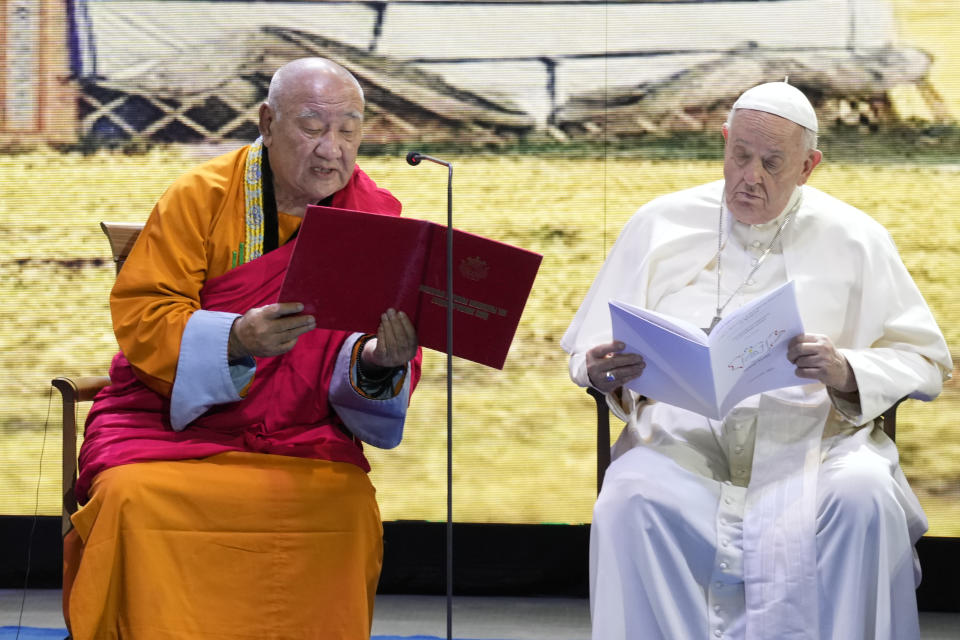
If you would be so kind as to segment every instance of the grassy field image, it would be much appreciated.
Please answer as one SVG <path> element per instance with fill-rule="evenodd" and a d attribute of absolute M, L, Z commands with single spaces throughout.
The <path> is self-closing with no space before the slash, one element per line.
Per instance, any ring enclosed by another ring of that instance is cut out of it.
<path fill-rule="evenodd" d="M 589 523 L 595 494 L 595 411 L 592 399 L 570 381 L 560 339 L 623 224 L 640 205 L 657 196 L 722 177 L 719 145 L 684 154 L 667 140 L 645 149 L 550 147 L 536 152 L 444 153 L 454 164 L 454 211 L 456 227 L 541 253 L 544 259 L 503 372 L 456 359 L 454 366 L 454 519 L 465 522 Z M 104 375 L 117 346 L 110 327 L 108 297 L 115 271 L 99 221 L 142 222 L 171 181 L 216 152 L 206 147 L 182 145 L 130 150 L 13 149 L 0 155 L 0 273 L 4 300 L 0 321 L 0 514 L 60 513 L 60 404 L 49 383 L 57 375 Z M 824 163 L 814 173 L 811 184 L 869 213 L 887 227 L 952 347 L 955 361 L 960 355 L 960 190 L 960 131 L 955 123 L 929 126 L 932 115 L 911 87 L 894 92 L 894 107 L 911 119 L 908 154 L 893 133 L 826 132 L 823 137 Z M 426 351 L 423 378 L 413 398 L 402 445 L 388 452 L 366 447 L 384 519 L 445 519 L 445 355 Z M 908 402 L 899 408 L 897 438 L 902 465 L 930 518 L 930 535 L 960 536 L 960 391 L 953 380 L 934 403 Z M 935 55 L 930 80 L 954 118 L 960 115 L 960 46 L 952 34 L 960 24 L 960 10 L 953 1 L 928 2 L 900 0 L 894 3 L 904 40 Z M 446 171 L 438 166 L 408 167 L 399 154 L 361 156 L 359 165 L 404 203 L 404 215 L 445 222 Z M 611 437 L 615 438 L 621 425 L 614 420 Z"/>
<path fill-rule="evenodd" d="M 559 340 L 622 224 L 639 204 L 660 194 L 714 179 L 720 170 L 716 161 L 650 161 L 628 158 L 606 160 L 514 156 L 454 158 L 457 226 L 542 253 L 545 259 L 503 372 L 462 361 L 455 361 L 455 517 L 462 521 L 589 522 L 594 489 L 594 414 L 592 400 L 569 381 Z M 188 151 L 158 149 L 137 157 L 107 153 L 91 156 L 38 153 L 4 158 L 3 226 L 7 239 L 1 260 L 6 293 L 0 350 L 5 376 L 0 393 L 10 399 L 1 413 L 4 510 L 10 513 L 32 512 L 43 444 L 43 474 L 40 487 L 41 513 L 56 513 L 59 507 L 59 410 L 54 402 L 44 442 L 49 380 L 58 375 L 104 374 L 117 345 L 111 333 L 107 298 L 114 273 L 98 221 L 140 221 L 167 184 L 199 159 Z M 960 177 L 960 168 L 827 164 L 815 173 L 813 184 L 872 213 L 890 229 L 906 262 L 944 328 L 949 344 L 960 344 L 952 274 L 960 270 L 955 244 L 960 241 L 959 197 L 950 188 Z M 445 357 L 428 351 L 421 385 L 415 394 L 403 444 L 394 451 L 369 451 L 385 518 L 443 519 L 445 500 Z M 943 534 L 960 533 L 960 514 L 955 499 L 960 472 L 960 440 L 953 420 L 960 414 L 960 396 L 950 384 L 942 397 L 930 405 L 912 401 L 901 408 L 898 442 L 907 472 Z M 398 158 L 382 156 L 362 160 L 363 167 L 405 201 L 407 215 L 442 221 L 445 172 L 410 168 Z"/>

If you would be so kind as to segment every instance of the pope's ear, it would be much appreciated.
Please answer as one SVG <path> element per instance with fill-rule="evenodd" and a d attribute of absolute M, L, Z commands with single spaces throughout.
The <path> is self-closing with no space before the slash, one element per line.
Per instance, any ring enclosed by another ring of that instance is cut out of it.
<path fill-rule="evenodd" d="M 722 134 L 725 142 L 728 140 L 729 128 L 727 123 L 724 123 L 721 128 Z"/>
<path fill-rule="evenodd" d="M 802 185 L 806 183 L 813 171 L 822 160 L 823 156 L 822 152 L 818 150 L 810 150 L 804 162 L 804 166 L 800 181 L 799 181 L 798 185 Z"/>

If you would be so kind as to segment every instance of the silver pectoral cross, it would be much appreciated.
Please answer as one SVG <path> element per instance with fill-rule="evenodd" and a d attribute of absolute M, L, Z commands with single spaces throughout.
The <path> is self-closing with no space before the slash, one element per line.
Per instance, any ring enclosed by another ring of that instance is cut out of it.
<path fill-rule="evenodd" d="M 720 321 L 721 319 L 720 314 L 716 314 L 712 320 L 709 327 L 703 329 L 708 336 Z"/>

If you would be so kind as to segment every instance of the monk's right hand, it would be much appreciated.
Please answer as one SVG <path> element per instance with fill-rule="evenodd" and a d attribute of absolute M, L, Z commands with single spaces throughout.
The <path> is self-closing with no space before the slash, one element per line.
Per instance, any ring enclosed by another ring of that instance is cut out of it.
<path fill-rule="evenodd" d="M 262 357 L 276 356 L 290 351 L 296 343 L 299 336 L 315 328 L 316 324 L 312 315 L 300 315 L 304 308 L 302 303 L 275 303 L 262 307 L 251 309 L 235 320 L 231 329 L 228 345 L 228 358 L 231 363 L 249 356 Z"/>
<path fill-rule="evenodd" d="M 600 391 L 606 393 L 613 391 L 642 374 L 646 364 L 640 354 L 622 353 L 626 345 L 622 342 L 616 341 L 594 347 L 586 352 L 586 361 L 588 377 L 591 385 Z"/>

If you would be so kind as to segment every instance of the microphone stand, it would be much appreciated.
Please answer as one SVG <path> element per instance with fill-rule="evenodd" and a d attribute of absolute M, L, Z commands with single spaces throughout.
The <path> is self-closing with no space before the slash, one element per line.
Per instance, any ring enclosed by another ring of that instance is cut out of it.
<path fill-rule="evenodd" d="M 452 188 L 453 168 L 451 163 L 412 151 L 407 154 L 406 161 L 412 166 L 417 166 L 423 159 L 448 167 L 447 199 L 446 270 L 447 291 L 446 310 L 447 361 L 446 366 L 447 406 L 447 507 L 446 540 L 446 639 L 452 640 L 453 551 L 452 492 L 452 462 L 453 412 L 452 393 L 453 347 L 453 313 L 454 309 L 453 276 L 453 229 L 452 206 Z"/>

